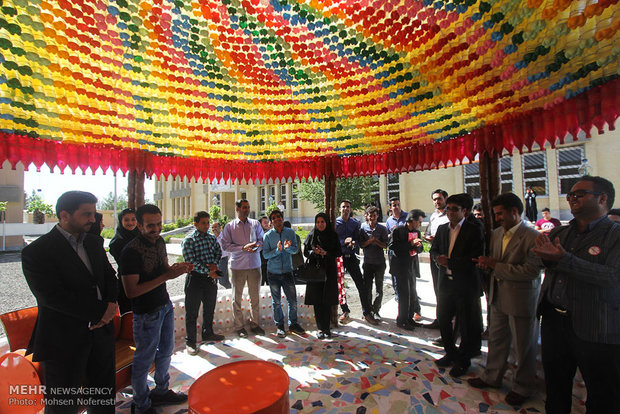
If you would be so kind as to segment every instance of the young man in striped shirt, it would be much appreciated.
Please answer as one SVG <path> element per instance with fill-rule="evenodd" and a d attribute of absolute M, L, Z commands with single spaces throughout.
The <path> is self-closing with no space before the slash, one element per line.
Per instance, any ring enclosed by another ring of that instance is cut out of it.
<path fill-rule="evenodd" d="M 210 215 L 204 211 L 199 211 L 194 217 L 195 230 L 182 241 L 182 251 L 185 261 L 194 264 L 194 270 L 187 275 L 185 287 L 186 329 L 186 349 L 189 354 L 194 355 L 198 354 L 199 350 L 196 339 L 196 323 L 200 305 L 203 304 L 202 341 L 219 341 L 224 339 L 223 335 L 215 334 L 212 325 L 217 296 L 217 286 L 218 270 L 217 266 L 221 257 L 221 249 L 216 237 L 209 233 L 210 223 Z"/>

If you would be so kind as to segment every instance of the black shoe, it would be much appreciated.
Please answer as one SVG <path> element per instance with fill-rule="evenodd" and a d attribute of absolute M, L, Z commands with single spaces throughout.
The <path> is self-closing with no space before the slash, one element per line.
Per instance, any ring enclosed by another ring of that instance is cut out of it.
<path fill-rule="evenodd" d="M 434 320 L 432 323 L 424 325 L 425 328 L 430 329 L 439 329 L 439 324 L 438 320 Z"/>
<path fill-rule="evenodd" d="M 203 341 L 208 342 L 210 342 L 221 341 L 225 339 L 225 336 L 223 335 L 212 333 L 208 335 L 204 337 L 203 336 Z"/>
<path fill-rule="evenodd" d="M 452 366 L 453 362 L 453 360 L 447 355 L 443 357 L 434 361 L 437 366 L 441 368 L 446 368 Z"/>
<path fill-rule="evenodd" d="M 326 339 L 327 335 L 322 331 L 319 331 L 319 332 L 317 336 L 318 339 L 322 339 L 320 340 Z"/>
<path fill-rule="evenodd" d="M 278 326 L 277 328 L 276 335 L 280 338 L 284 338 L 286 337 L 286 333 L 284 329 L 284 326 Z"/>
<path fill-rule="evenodd" d="M 373 315 L 374 319 L 375 319 L 380 322 L 382 321 L 382 318 L 378 312 L 374 312 Z"/>
<path fill-rule="evenodd" d="M 455 377 L 459 377 L 465 374 L 468 370 L 470 366 L 471 365 L 455 364 L 451 370 L 449 372 L 450 376 Z"/>
<path fill-rule="evenodd" d="M 332 331 L 329 331 L 325 332 L 325 335 L 327 339 L 331 339 L 336 335 L 331 332 Z"/>
<path fill-rule="evenodd" d="M 245 328 L 242 328 L 238 330 L 237 333 L 240 338 L 246 338 L 248 337 L 248 333 Z"/>
<path fill-rule="evenodd" d="M 259 325 L 255 325 L 257 326 L 251 328 L 251 330 L 254 334 L 259 335 L 265 335 L 265 331 Z"/>
<path fill-rule="evenodd" d="M 289 330 L 294 333 L 299 335 L 303 335 L 306 333 L 304 329 L 297 323 L 296 323 L 289 325 Z"/>
<path fill-rule="evenodd" d="M 177 393 L 169 389 L 166 393 L 162 394 L 155 394 L 152 390 L 150 394 L 151 403 L 151 407 L 159 406 L 164 405 L 175 405 L 183 403 L 187 401 L 188 397 L 187 395 L 181 392 Z"/>
<path fill-rule="evenodd" d="M 505 399 L 506 403 L 507 403 L 512 406 L 520 406 L 529 398 L 526 396 L 524 396 L 513 391 L 511 391 L 506 395 Z"/>
<path fill-rule="evenodd" d="M 151 406 L 145 411 L 141 414 L 157 414 L 157 413 L 153 406 Z M 135 403 L 132 402 L 130 409 L 130 413 L 133 414 L 135 414 Z"/>
<path fill-rule="evenodd" d="M 444 343 L 442 338 L 441 337 L 437 337 L 437 338 L 431 340 L 431 343 L 436 346 L 441 347 L 443 347 Z"/>
<path fill-rule="evenodd" d="M 402 329 L 409 331 L 413 331 L 415 328 L 415 326 L 414 326 L 407 321 L 405 322 L 397 322 L 397 326 Z"/>

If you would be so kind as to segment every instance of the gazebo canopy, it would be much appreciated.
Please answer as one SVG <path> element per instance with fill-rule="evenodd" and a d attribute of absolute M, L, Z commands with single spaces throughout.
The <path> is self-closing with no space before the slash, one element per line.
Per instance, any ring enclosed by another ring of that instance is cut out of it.
<path fill-rule="evenodd" d="M 618 70 L 620 15 L 616 0 L 483 0 L 425 1 L 401 0 L 2 0 L 0 11 L 0 157 L 11 162 L 97 170 L 98 168 L 210 179 L 248 179 L 361 175 L 427 169 L 470 160 L 482 152 L 499 153 L 563 139 L 567 133 L 612 127 L 620 109 Z"/>

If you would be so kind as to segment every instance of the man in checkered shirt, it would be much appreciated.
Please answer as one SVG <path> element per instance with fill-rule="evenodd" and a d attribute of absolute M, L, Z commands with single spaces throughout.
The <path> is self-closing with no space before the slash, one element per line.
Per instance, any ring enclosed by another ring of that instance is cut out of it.
<path fill-rule="evenodd" d="M 194 218 L 195 230 L 182 241 L 182 251 L 185 261 L 194 264 L 194 270 L 187 275 L 185 287 L 186 329 L 186 351 L 192 355 L 198 354 L 199 350 L 196 339 L 196 323 L 201 302 L 203 306 L 202 341 L 219 341 L 224 339 L 223 335 L 215 334 L 213 330 L 213 319 L 217 296 L 217 280 L 219 276 L 216 272 L 221 256 L 221 249 L 216 237 L 208 233 L 210 226 L 210 215 L 204 211 L 199 211 Z"/>

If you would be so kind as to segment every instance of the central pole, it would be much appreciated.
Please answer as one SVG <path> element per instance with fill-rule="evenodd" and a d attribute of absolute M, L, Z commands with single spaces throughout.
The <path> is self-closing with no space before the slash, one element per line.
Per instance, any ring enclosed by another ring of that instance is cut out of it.
<path fill-rule="evenodd" d="M 325 176 L 325 194 L 324 199 L 325 213 L 328 215 L 331 222 L 335 229 L 336 209 L 336 177 L 331 173 Z"/>

